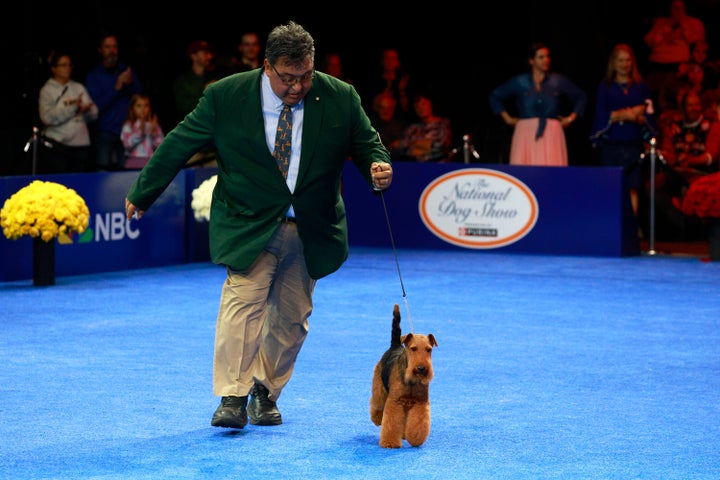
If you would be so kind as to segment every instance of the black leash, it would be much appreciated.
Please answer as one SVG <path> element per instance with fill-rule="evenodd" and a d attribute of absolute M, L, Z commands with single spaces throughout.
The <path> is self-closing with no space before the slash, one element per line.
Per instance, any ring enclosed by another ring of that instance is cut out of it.
<path fill-rule="evenodd" d="M 395 259 L 396 266 L 402 291 L 404 301 L 411 333 L 414 333 L 414 330 L 408 304 L 407 296 L 404 285 L 400 269 L 398 257 L 397 252 L 395 245 L 387 208 L 385 203 L 383 191 L 380 191 L 380 196 L 382 200 L 385 215 L 389 233 L 392 248 Z"/>

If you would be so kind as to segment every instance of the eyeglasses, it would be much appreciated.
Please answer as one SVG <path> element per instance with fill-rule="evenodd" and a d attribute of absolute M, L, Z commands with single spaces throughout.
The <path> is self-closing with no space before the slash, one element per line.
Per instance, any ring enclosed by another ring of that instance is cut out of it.
<path fill-rule="evenodd" d="M 278 72 L 274 65 L 270 64 L 270 65 L 282 83 L 287 86 L 292 86 L 299 82 L 300 84 L 306 83 L 314 79 L 315 74 L 314 70 L 298 76 L 289 74 L 282 74 Z"/>

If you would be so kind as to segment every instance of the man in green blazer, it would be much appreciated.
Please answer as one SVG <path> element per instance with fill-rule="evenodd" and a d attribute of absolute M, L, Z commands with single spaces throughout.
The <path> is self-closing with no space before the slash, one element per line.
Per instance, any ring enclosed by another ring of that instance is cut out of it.
<path fill-rule="evenodd" d="M 316 280 L 335 272 L 346 261 L 349 251 L 344 203 L 341 194 L 342 172 L 347 161 L 352 161 L 375 191 L 388 189 L 393 178 L 390 157 L 362 107 L 360 97 L 352 86 L 314 69 L 314 39 L 301 25 L 293 22 L 275 27 L 268 36 L 263 67 L 232 75 L 208 86 L 198 104 L 168 135 L 135 181 L 125 199 L 127 218 L 140 218 L 166 188 L 192 155 L 209 146 L 217 150 L 218 175 L 210 212 L 210 252 L 213 262 L 228 267 L 217 319 L 213 372 L 213 392 L 222 399 L 211 420 L 213 427 L 242 428 L 249 422 L 254 425 L 278 425 L 283 422 L 276 402 L 292 374 L 295 362 L 308 332 L 308 321 L 313 309 L 312 296 Z M 282 156 L 277 144 L 291 142 L 287 174 L 283 174 L 273 155 Z M 288 134 L 284 139 L 275 138 L 277 129 Z"/>

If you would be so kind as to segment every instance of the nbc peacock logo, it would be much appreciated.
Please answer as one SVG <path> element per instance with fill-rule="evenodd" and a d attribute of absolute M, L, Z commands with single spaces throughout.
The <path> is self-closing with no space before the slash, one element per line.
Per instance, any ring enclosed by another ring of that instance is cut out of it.
<path fill-rule="evenodd" d="M 67 245 L 77 243 L 89 243 L 93 241 L 94 235 L 94 231 L 92 228 L 88 227 L 83 233 L 78 235 L 76 232 L 72 232 L 69 234 L 62 234 L 58 236 L 58 243 L 62 245 Z"/>

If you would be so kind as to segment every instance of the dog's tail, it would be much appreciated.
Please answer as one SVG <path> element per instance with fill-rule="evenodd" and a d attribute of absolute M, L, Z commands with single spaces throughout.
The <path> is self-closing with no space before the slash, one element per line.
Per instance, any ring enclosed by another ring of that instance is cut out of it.
<path fill-rule="evenodd" d="M 391 341 L 390 348 L 394 348 L 402 346 L 401 333 L 400 321 L 401 317 L 400 314 L 399 305 L 395 303 L 393 311 L 393 317 L 391 335 Z"/>

